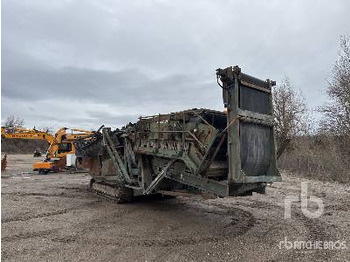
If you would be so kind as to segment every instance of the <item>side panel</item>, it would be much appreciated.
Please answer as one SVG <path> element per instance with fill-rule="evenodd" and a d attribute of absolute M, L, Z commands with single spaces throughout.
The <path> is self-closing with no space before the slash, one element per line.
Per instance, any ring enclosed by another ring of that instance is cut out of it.
<path fill-rule="evenodd" d="M 280 181 L 280 176 L 276 166 L 276 160 L 274 136 L 273 115 L 271 88 L 275 83 L 269 80 L 264 81 L 242 73 L 239 67 L 235 66 L 224 69 L 217 69 L 217 76 L 222 84 L 224 103 L 228 114 L 227 118 L 228 132 L 229 137 L 228 142 L 228 152 L 229 172 L 228 176 L 231 190 L 230 195 L 235 194 L 234 190 L 240 185 L 248 183 L 253 184 Z"/>

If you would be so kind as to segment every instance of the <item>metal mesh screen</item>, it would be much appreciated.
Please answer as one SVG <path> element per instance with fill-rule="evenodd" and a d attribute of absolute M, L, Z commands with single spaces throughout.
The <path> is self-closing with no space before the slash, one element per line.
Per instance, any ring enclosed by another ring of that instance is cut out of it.
<path fill-rule="evenodd" d="M 246 110 L 263 114 L 271 114 L 271 108 L 269 98 L 269 94 L 265 92 L 242 85 L 240 85 L 239 94 L 239 107 L 242 109 Z"/>
<path fill-rule="evenodd" d="M 266 173 L 270 163 L 271 154 L 272 150 L 271 145 L 271 139 L 273 139 L 272 133 L 272 129 L 270 127 L 249 123 L 240 123 L 240 138 L 241 160 L 241 166 L 243 170 L 247 176 L 257 176 L 266 175 Z"/>

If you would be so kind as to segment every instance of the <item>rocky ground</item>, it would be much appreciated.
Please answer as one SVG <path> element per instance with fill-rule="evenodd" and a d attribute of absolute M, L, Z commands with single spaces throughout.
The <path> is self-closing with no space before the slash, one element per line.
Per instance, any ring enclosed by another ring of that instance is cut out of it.
<path fill-rule="evenodd" d="M 247 197 L 233 197 L 221 199 L 185 198 L 164 199 L 148 198 L 140 198 L 130 204 L 119 205 L 99 198 L 88 190 L 89 177 L 86 173 L 38 175 L 30 172 L 32 163 L 38 160 L 30 155 L 8 155 L 8 169 L 2 175 L 1 191 L 2 201 L 1 218 L 2 261 L 350 261 L 350 186 L 336 183 L 328 183 L 296 177 L 284 173 L 282 182 L 267 187 L 266 195 L 255 194 Z M 308 194 L 322 199 L 325 208 L 321 218 L 308 218 L 301 213 L 300 202 L 292 205 L 291 219 L 284 219 L 284 201 L 287 196 L 300 196 L 300 182 L 308 182 Z M 298 249 L 290 248 L 290 241 L 314 241 L 335 242 L 333 249 Z"/>

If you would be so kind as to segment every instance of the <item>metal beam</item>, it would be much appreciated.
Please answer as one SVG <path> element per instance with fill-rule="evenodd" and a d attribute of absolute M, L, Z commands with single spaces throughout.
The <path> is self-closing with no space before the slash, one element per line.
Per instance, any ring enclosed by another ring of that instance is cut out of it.
<path fill-rule="evenodd" d="M 212 193 L 216 195 L 224 197 L 224 196 L 228 196 L 229 190 L 228 184 L 224 182 L 218 182 L 211 179 L 207 179 L 203 178 L 195 177 L 193 175 L 181 174 L 174 174 L 172 175 L 167 175 L 166 177 L 170 179 L 178 182 L 184 184 L 200 189 L 204 191 Z"/>
<path fill-rule="evenodd" d="M 103 136 L 106 147 L 109 154 L 116 169 L 121 176 L 123 180 L 130 184 L 131 182 L 128 172 L 125 165 L 124 164 L 122 159 L 116 149 L 112 140 L 109 135 L 108 131 L 110 131 L 110 129 L 108 128 L 103 128 L 102 131 Z"/>
<path fill-rule="evenodd" d="M 172 159 L 174 160 L 169 161 L 165 168 L 160 172 L 157 176 L 147 188 L 144 192 L 144 194 L 148 194 L 152 192 L 157 185 L 161 182 L 166 175 L 167 171 L 172 164 L 176 161 L 176 159 Z"/>

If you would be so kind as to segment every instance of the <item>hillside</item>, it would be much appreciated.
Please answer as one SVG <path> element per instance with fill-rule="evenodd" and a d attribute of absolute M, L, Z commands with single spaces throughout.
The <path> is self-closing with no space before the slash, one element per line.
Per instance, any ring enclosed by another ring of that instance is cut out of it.
<path fill-rule="evenodd" d="M 1 152 L 3 153 L 18 154 L 28 154 L 32 153 L 37 149 L 38 149 L 42 152 L 46 151 L 48 147 L 48 143 L 45 141 L 39 140 L 35 140 L 15 139 L 7 139 L 1 138 Z"/>

